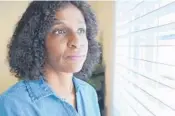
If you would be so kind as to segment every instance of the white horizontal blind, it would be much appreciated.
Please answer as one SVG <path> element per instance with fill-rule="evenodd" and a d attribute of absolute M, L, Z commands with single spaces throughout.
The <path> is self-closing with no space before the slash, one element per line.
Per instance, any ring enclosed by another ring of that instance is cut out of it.
<path fill-rule="evenodd" d="M 114 93 L 113 94 L 113 104 L 114 110 L 112 115 L 117 116 L 119 111 L 119 116 L 175 116 L 175 1 L 171 0 L 119 0 L 116 3 L 116 44 L 115 49 L 116 53 L 115 70 L 115 76 L 113 86 Z"/>

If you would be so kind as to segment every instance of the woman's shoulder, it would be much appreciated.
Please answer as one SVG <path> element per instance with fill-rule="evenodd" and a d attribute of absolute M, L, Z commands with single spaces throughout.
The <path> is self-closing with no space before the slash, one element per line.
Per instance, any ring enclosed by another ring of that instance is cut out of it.
<path fill-rule="evenodd" d="M 88 83 L 82 80 L 76 78 L 75 82 L 76 81 L 79 85 L 80 90 L 79 88 L 79 90 L 81 94 L 81 97 L 77 97 L 82 100 L 84 104 L 87 104 L 84 106 L 85 108 L 86 109 L 95 116 L 100 116 L 100 112 L 99 107 L 97 94 L 95 88 Z"/>
<path fill-rule="evenodd" d="M 12 100 L 18 100 L 17 101 L 23 98 L 24 99 L 27 94 L 26 88 L 23 80 L 20 81 L 10 87 L 5 91 L 1 94 L 0 95 L 0 102 L 10 101 L 9 102 Z M 9 100 L 10 98 L 11 100 Z"/>
<path fill-rule="evenodd" d="M 78 86 L 76 88 L 80 89 L 87 92 L 88 90 L 88 93 L 91 92 L 94 94 L 96 94 L 96 91 L 94 87 L 85 81 L 82 80 L 75 77 L 74 78 L 75 86 Z"/>
<path fill-rule="evenodd" d="M 23 102 L 22 99 L 26 95 L 25 90 L 25 86 L 23 82 L 24 81 L 20 81 L 18 82 L 12 86 L 7 90 L 1 94 L 0 95 L 0 111 L 2 116 L 13 115 L 21 115 L 21 110 L 20 112 L 21 107 L 20 107 Z"/>
<path fill-rule="evenodd" d="M 25 86 L 23 82 L 23 80 L 20 81 L 16 83 L 10 87 L 5 91 L 1 94 L 0 95 L 1 97 L 8 96 L 18 95 L 18 93 L 20 93 L 25 90 Z"/>

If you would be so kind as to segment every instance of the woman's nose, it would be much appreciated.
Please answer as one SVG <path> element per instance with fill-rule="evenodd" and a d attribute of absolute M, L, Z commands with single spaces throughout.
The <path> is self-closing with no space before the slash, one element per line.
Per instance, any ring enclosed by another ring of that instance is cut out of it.
<path fill-rule="evenodd" d="M 83 38 L 77 34 L 74 34 L 70 36 L 68 44 L 68 47 L 73 48 L 79 49 L 79 48 L 83 47 L 85 43 L 83 42 Z"/>

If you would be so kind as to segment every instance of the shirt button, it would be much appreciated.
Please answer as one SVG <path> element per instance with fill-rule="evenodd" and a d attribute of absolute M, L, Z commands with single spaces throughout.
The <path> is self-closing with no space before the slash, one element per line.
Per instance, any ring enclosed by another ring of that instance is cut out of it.
<path fill-rule="evenodd" d="M 65 102 L 66 102 L 66 99 L 62 98 L 60 99 Z"/>

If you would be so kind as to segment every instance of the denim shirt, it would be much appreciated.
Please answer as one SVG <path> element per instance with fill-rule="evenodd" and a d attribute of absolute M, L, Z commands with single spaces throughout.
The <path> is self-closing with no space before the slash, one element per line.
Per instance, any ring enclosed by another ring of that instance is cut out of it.
<path fill-rule="evenodd" d="M 74 108 L 68 103 L 63 99 L 62 99 L 53 92 L 49 85 L 45 82 L 43 78 L 42 78 L 38 80 L 32 80 L 28 81 L 24 80 L 20 81 L 7 90 L 7 91 L 0 95 L 0 116 L 100 116 L 100 114 L 97 96 L 95 89 L 87 83 L 75 77 L 73 77 L 73 81 L 76 91 L 76 100 L 77 110 Z"/>

